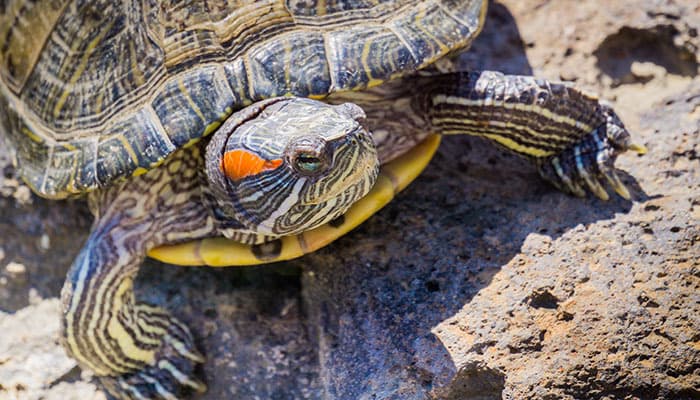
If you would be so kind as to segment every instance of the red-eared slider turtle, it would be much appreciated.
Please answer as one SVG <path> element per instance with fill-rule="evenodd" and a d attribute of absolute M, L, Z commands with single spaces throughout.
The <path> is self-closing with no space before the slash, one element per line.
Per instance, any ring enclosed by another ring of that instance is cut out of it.
<path fill-rule="evenodd" d="M 604 180 L 623 197 L 630 196 L 614 172 L 615 157 L 627 149 L 644 150 L 631 144 L 629 135 L 612 109 L 567 84 L 490 72 L 441 73 L 427 68 L 437 60 L 469 45 L 482 27 L 487 2 L 480 0 L 172 1 L 127 1 L 11 0 L 0 5 L 0 120 L 14 150 L 18 170 L 30 187 L 41 196 L 59 198 L 86 193 L 96 219 L 89 237 L 70 270 L 62 293 L 62 340 L 68 352 L 85 368 L 92 370 L 115 398 L 175 398 L 182 388 L 205 389 L 191 371 L 203 358 L 196 349 L 188 328 L 165 310 L 138 301 L 133 294 L 133 280 L 146 254 L 186 264 L 242 264 L 294 257 L 321 246 L 371 214 L 420 171 L 438 143 L 433 135 L 466 134 L 479 136 L 532 160 L 544 178 L 566 192 L 584 196 L 586 189 L 605 199 Z M 236 246 L 220 241 L 191 241 L 222 236 L 240 244 Z M 189 242 L 177 248 L 161 246 Z"/>

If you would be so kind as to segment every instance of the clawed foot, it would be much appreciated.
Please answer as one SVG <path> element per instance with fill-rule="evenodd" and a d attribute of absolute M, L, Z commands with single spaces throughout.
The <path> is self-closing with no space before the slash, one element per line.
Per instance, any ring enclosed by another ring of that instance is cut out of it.
<path fill-rule="evenodd" d="M 170 400 L 176 400 L 181 398 L 183 394 L 192 391 L 200 393 L 206 391 L 206 385 L 194 377 L 195 364 L 204 362 L 204 358 L 196 349 L 188 329 L 180 322 L 168 316 L 168 332 L 162 339 L 162 346 L 157 353 L 154 364 L 140 370 L 124 375 L 112 377 L 98 377 L 110 396 L 115 399 L 124 400 L 143 400 L 147 399 Z"/>
<path fill-rule="evenodd" d="M 585 137 L 578 143 L 560 154 L 543 159 L 539 164 L 540 175 L 561 190 L 582 197 L 586 195 L 586 188 L 601 199 L 606 200 L 610 197 L 600 181 L 603 177 L 617 194 L 626 199 L 630 199 L 630 192 L 621 181 L 616 172 L 614 164 L 618 155 L 628 150 L 643 154 L 647 152 L 646 147 L 632 143 L 630 135 L 616 114 L 608 107 L 604 107 L 603 112 L 606 117 L 606 123 L 602 125 Z"/>

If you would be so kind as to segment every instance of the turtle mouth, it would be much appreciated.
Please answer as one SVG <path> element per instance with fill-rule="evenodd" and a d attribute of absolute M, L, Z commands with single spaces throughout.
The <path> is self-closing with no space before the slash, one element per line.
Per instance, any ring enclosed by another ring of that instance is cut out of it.
<path fill-rule="evenodd" d="M 341 181 L 337 183 L 333 189 L 316 199 L 305 203 L 307 205 L 316 205 L 331 201 L 337 198 L 345 198 L 349 196 L 357 197 L 353 202 L 358 200 L 366 195 L 371 189 L 376 179 L 378 168 L 378 163 L 372 163 L 370 159 L 365 161 L 362 166 L 358 166 L 352 173 L 344 177 Z M 372 157 L 362 157 L 368 159 Z"/>

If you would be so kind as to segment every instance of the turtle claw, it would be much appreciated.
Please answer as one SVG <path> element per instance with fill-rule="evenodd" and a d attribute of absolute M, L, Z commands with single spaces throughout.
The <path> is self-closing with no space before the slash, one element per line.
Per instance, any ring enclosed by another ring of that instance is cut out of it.
<path fill-rule="evenodd" d="M 629 143 L 631 144 L 627 145 L 627 150 L 633 151 L 634 152 L 640 155 L 645 155 L 648 151 L 648 149 L 643 145 L 635 143 Z"/>
<path fill-rule="evenodd" d="M 621 181 L 615 170 L 613 168 L 609 168 L 604 162 L 597 165 L 602 174 L 606 179 L 611 188 L 615 191 L 618 195 L 627 200 L 631 200 L 631 195 L 629 191 L 625 185 Z"/>
<path fill-rule="evenodd" d="M 576 182 L 571 179 L 564 171 L 561 165 L 559 157 L 553 157 L 550 161 L 551 166 L 556 174 L 556 178 L 553 176 L 543 174 L 544 177 L 553 184 L 561 191 L 573 194 L 579 197 L 585 197 L 586 193 L 584 189 Z M 544 170 L 541 165 L 540 170 L 541 175 L 544 171 Z"/>
<path fill-rule="evenodd" d="M 200 352 L 196 350 L 192 336 L 186 326 L 176 319 L 164 313 L 158 316 L 167 320 L 167 332 L 162 338 L 161 346 L 155 356 L 155 361 L 144 368 L 133 372 L 117 376 L 104 376 L 99 378 L 111 398 L 119 400 L 176 400 L 182 398 L 184 393 L 192 392 L 203 393 L 207 388 L 203 382 L 194 377 L 194 372 L 196 364 L 204 362 L 205 358 Z M 153 313 L 154 309 L 147 310 Z"/>
<path fill-rule="evenodd" d="M 631 195 L 629 191 L 626 187 L 620 180 L 616 173 L 613 171 L 610 172 L 612 173 L 603 175 L 607 178 L 610 185 L 615 191 L 619 195 L 623 198 L 627 200 L 631 200 Z"/>
<path fill-rule="evenodd" d="M 556 155 L 541 160 L 538 164 L 540 175 L 563 191 L 581 197 L 585 196 L 586 189 L 602 200 L 609 200 L 609 195 L 601 183 L 602 178 L 608 182 L 609 186 L 622 198 L 629 200 L 631 196 L 629 191 L 621 181 L 615 170 L 614 164 L 618 155 L 630 150 L 643 155 L 648 151 L 645 146 L 633 143 L 627 130 L 619 119 L 610 108 L 604 107 L 603 112 L 607 119 L 605 123 L 584 137 L 573 146 Z"/>
<path fill-rule="evenodd" d="M 584 165 L 584 160 L 581 154 L 581 147 L 577 145 L 574 147 L 574 151 L 576 167 L 579 177 L 581 177 L 593 194 L 594 194 L 599 198 L 604 201 L 609 199 L 609 195 L 601 185 L 596 176 L 589 173 L 586 165 Z"/>
<path fill-rule="evenodd" d="M 191 376 L 195 365 L 188 359 L 182 357 L 178 360 L 165 358 L 160 360 L 156 364 L 135 372 L 115 377 L 99 377 L 100 381 L 104 386 L 110 398 L 118 400 L 176 400 L 181 398 L 183 393 L 192 391 L 200 393 L 206 392 L 206 385 L 201 381 Z"/>
<path fill-rule="evenodd" d="M 609 200 L 609 195 L 601 185 L 596 178 L 592 177 L 586 177 L 585 181 L 593 194 L 600 199 L 604 201 Z"/>

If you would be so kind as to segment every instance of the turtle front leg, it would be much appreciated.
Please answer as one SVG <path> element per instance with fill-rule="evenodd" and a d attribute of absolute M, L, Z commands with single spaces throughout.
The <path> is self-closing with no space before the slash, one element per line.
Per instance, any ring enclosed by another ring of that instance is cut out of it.
<path fill-rule="evenodd" d="M 126 247 L 110 238 L 92 234 L 74 264 L 63 290 L 63 343 L 69 354 L 78 361 L 81 366 L 94 372 L 110 394 L 118 399 L 177 399 L 181 386 L 189 387 L 197 391 L 204 391 L 206 386 L 192 377 L 195 364 L 205 360 L 196 349 L 191 334 L 186 326 L 173 317 L 164 309 L 137 302 L 133 293 L 133 280 L 143 259 L 144 252 L 124 254 Z"/>
<path fill-rule="evenodd" d="M 618 117 L 610 107 L 601 105 L 599 112 L 605 121 L 580 139 L 576 144 L 558 154 L 536 159 L 539 173 L 545 179 L 561 190 L 581 197 L 585 196 L 586 187 L 598 197 L 604 200 L 610 198 L 600 181 L 604 179 L 617 194 L 626 199 L 630 199 L 630 193 L 616 173 L 614 164 L 618 155 L 628 150 L 643 154 L 647 152 L 646 147 L 632 143 L 630 135 Z"/>
<path fill-rule="evenodd" d="M 607 182 L 621 196 L 629 200 L 630 194 L 615 172 L 614 163 L 618 155 L 628 150 L 644 153 L 647 149 L 631 142 L 630 135 L 613 110 L 594 97 L 564 83 L 554 83 L 530 77 L 506 75 L 495 72 L 451 73 L 432 76 L 419 86 L 421 90 L 414 98 L 414 107 L 426 117 L 432 127 L 443 134 L 467 134 L 483 137 L 506 149 L 533 160 L 538 167 L 541 176 L 563 191 L 583 197 L 588 190 L 603 200 L 609 197 L 601 182 Z"/>
<path fill-rule="evenodd" d="M 192 376 L 196 364 L 204 361 L 203 356 L 197 351 L 188 328 L 162 308 L 147 305 L 136 300 L 133 291 L 133 281 L 149 249 L 159 244 L 210 235 L 214 231 L 213 224 L 198 197 L 198 181 L 195 170 L 200 158 L 195 147 L 175 155 L 166 165 L 101 192 L 91 194 L 90 204 L 97 217 L 92 232 L 69 272 L 62 293 L 62 341 L 69 354 L 77 360 L 82 367 L 92 370 L 98 377 L 112 396 L 119 399 L 175 399 L 184 387 L 200 392 L 206 387 Z"/>

